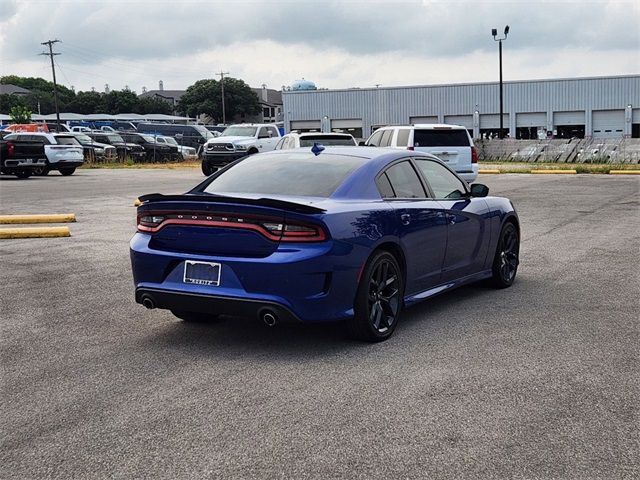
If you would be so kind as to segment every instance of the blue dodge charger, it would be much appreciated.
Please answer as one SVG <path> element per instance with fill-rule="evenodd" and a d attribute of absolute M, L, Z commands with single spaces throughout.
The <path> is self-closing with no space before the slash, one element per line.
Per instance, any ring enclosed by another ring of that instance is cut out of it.
<path fill-rule="evenodd" d="M 137 212 L 137 231 L 130 243 L 136 301 L 148 308 L 167 309 L 184 321 L 202 321 L 221 315 L 256 316 L 270 326 L 280 321 L 322 322 L 344 320 L 353 336 L 366 341 L 385 341 L 395 330 L 402 309 L 436 294 L 472 282 L 488 279 L 500 289 L 512 285 L 518 268 L 520 231 L 518 217 L 509 199 L 488 196 L 488 188 L 480 184 L 468 185 L 436 157 L 416 152 L 366 147 L 324 147 L 316 145 L 311 149 L 286 150 L 249 156 L 219 171 L 184 195 L 145 194 Z"/>

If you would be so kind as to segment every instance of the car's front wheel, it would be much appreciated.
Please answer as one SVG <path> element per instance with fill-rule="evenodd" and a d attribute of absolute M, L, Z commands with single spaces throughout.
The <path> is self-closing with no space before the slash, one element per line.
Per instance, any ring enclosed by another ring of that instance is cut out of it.
<path fill-rule="evenodd" d="M 203 161 L 201 166 L 203 174 L 206 176 L 210 176 L 211 175 L 217 171 L 217 168 L 214 167 L 207 163 Z"/>
<path fill-rule="evenodd" d="M 69 176 L 73 174 L 75 172 L 76 168 L 75 167 L 71 167 L 69 168 L 62 168 L 59 170 L 62 176 Z"/>
<path fill-rule="evenodd" d="M 37 167 L 33 169 L 32 174 L 38 176 L 44 176 L 48 175 L 49 171 L 50 171 L 48 166 L 40 166 L 42 167 Z"/>
<path fill-rule="evenodd" d="M 186 322 L 199 323 L 204 323 L 213 321 L 217 319 L 219 315 L 202 313 L 198 312 L 178 311 L 171 310 L 172 314 L 178 318 Z"/>
<path fill-rule="evenodd" d="M 404 278 L 397 260 L 393 255 L 385 251 L 378 251 L 370 258 L 363 270 L 357 292 L 354 307 L 354 317 L 347 321 L 348 329 L 352 336 L 360 340 L 371 342 L 377 342 L 386 340 L 392 335 L 398 322 L 402 304 L 404 288 Z"/>
<path fill-rule="evenodd" d="M 498 288 L 506 288 L 512 285 L 515 279 L 519 262 L 519 236 L 518 229 L 513 223 L 509 222 L 504 225 L 501 232 L 493 263 L 492 272 L 492 276 L 493 284 Z"/>

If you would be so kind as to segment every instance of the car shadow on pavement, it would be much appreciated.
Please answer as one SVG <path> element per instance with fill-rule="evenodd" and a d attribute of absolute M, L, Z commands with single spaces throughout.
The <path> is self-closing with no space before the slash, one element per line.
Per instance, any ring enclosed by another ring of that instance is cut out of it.
<path fill-rule="evenodd" d="M 460 288 L 425 301 L 406 310 L 403 314 L 400 325 L 392 338 L 382 344 L 370 344 L 351 339 L 347 334 L 344 324 L 340 322 L 330 322 L 322 324 L 278 324 L 273 327 L 268 327 L 255 318 L 226 317 L 207 323 L 188 323 L 175 319 L 169 314 L 169 321 L 143 340 L 146 347 L 176 350 L 191 355 L 235 357 L 240 356 L 266 356 L 272 360 L 300 357 L 308 358 L 347 351 L 360 350 L 367 351 L 378 348 L 391 348 L 397 342 L 405 342 L 410 337 L 427 336 L 444 323 L 475 322 L 477 311 L 496 301 L 495 294 L 496 290 L 485 284 L 479 283 Z"/>

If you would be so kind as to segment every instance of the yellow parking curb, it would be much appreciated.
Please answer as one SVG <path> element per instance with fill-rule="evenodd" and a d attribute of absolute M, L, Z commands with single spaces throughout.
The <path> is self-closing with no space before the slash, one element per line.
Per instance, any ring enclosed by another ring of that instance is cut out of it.
<path fill-rule="evenodd" d="M 15 228 L 0 228 L 0 239 L 32 238 L 57 237 L 70 237 L 70 232 L 68 227 L 64 226 L 65 227 L 37 227 Z"/>
<path fill-rule="evenodd" d="M 530 173 L 533 174 L 577 174 L 577 171 L 575 170 L 560 169 L 554 170 L 550 169 L 548 170 L 531 170 Z"/>
<path fill-rule="evenodd" d="M 610 169 L 609 174 L 616 175 L 640 175 L 640 170 L 611 170 Z"/>
<path fill-rule="evenodd" d="M 20 215 L 0 215 L 0 224 L 23 224 L 46 223 L 65 223 L 76 222 L 75 214 L 48 214 L 40 215 L 36 214 Z"/>
<path fill-rule="evenodd" d="M 480 169 L 479 172 L 479 174 L 500 174 L 501 172 L 500 170 L 496 169 Z"/>
<path fill-rule="evenodd" d="M 134 200 L 133 206 L 137 207 L 141 205 L 142 203 L 137 197 L 135 201 Z"/>

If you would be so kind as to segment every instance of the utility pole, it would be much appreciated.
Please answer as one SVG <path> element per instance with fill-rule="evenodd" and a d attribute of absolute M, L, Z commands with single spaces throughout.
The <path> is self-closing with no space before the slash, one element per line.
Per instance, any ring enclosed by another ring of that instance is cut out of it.
<path fill-rule="evenodd" d="M 226 125 L 225 101 L 224 86 L 224 75 L 228 75 L 229 73 L 230 72 L 225 72 L 221 71 L 215 75 L 220 75 L 221 79 L 220 81 L 221 85 L 222 108 L 222 116 L 223 124 Z"/>
<path fill-rule="evenodd" d="M 497 38 L 497 29 L 492 29 L 492 35 L 495 41 L 499 41 L 499 80 L 500 90 L 499 94 L 500 102 L 500 123 L 499 138 L 502 139 L 504 138 L 503 125 L 503 87 L 502 64 L 502 41 L 506 39 L 508 35 L 509 31 L 509 26 L 507 25 L 504 30 L 504 37 L 500 38 Z"/>
<path fill-rule="evenodd" d="M 41 45 L 48 45 L 49 49 L 49 53 L 44 52 L 39 55 L 49 56 L 50 57 L 53 76 L 54 92 L 54 101 L 56 114 L 57 128 L 60 132 L 60 116 L 58 98 L 56 76 L 55 71 L 54 56 L 61 54 L 53 52 L 53 44 L 61 42 L 57 39 L 55 40 L 51 40 L 41 43 Z"/>

